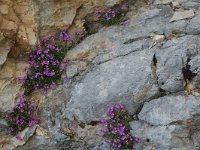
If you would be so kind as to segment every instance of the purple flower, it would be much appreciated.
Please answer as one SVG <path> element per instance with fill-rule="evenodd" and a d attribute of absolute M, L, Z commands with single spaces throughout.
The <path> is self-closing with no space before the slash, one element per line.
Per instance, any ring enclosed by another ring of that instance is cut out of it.
<path fill-rule="evenodd" d="M 119 103 L 115 105 L 115 108 L 120 109 L 124 109 L 124 106 L 121 104 Z"/>
<path fill-rule="evenodd" d="M 70 60 L 66 57 L 63 59 L 64 63 L 68 62 Z"/>
<path fill-rule="evenodd" d="M 49 77 L 51 77 L 55 75 L 55 74 L 54 70 L 50 71 L 51 70 L 47 69 L 42 73 Z"/>
<path fill-rule="evenodd" d="M 30 66 L 29 66 L 25 68 L 24 67 L 23 72 L 27 72 L 30 71 Z"/>
<path fill-rule="evenodd" d="M 34 111 L 36 110 L 37 106 L 35 102 L 31 102 L 30 105 L 31 110 Z"/>
<path fill-rule="evenodd" d="M 76 35 L 80 35 L 82 33 L 80 31 L 76 31 L 75 34 Z"/>
<path fill-rule="evenodd" d="M 60 36 L 63 40 L 64 41 L 70 41 L 71 39 L 67 32 L 62 32 L 61 31 Z"/>
<path fill-rule="evenodd" d="M 37 124 L 37 120 L 33 119 L 32 119 L 28 122 L 28 126 L 31 127 L 32 127 Z"/>
<path fill-rule="evenodd" d="M 42 92 L 42 95 L 45 96 L 47 95 L 47 90 L 45 88 Z"/>
<path fill-rule="evenodd" d="M 8 134 L 11 135 L 14 130 L 11 126 L 8 130 Z"/>
<path fill-rule="evenodd" d="M 134 140 L 137 144 L 140 143 L 141 143 L 141 138 L 135 137 L 134 136 Z"/>
<path fill-rule="evenodd" d="M 118 148 L 121 148 L 121 144 L 118 144 Z"/>
<path fill-rule="evenodd" d="M 44 54 L 48 54 L 49 53 L 49 49 L 48 49 L 44 51 Z"/>
<path fill-rule="evenodd" d="M 117 148 L 119 149 L 123 148 L 127 149 L 127 147 L 130 148 L 134 148 L 134 144 L 137 143 L 139 143 L 140 139 L 138 137 L 138 139 L 132 136 L 130 132 L 130 128 L 128 124 L 127 126 L 127 121 L 129 117 L 129 115 L 125 108 L 122 104 L 119 103 L 112 106 L 110 105 L 107 110 L 107 114 L 109 117 L 109 119 L 107 120 L 103 118 L 101 121 L 101 124 L 103 127 L 104 128 L 99 131 L 100 136 L 107 139 L 104 141 L 111 141 L 106 143 L 110 144 L 113 149 Z"/>
<path fill-rule="evenodd" d="M 95 8 L 95 14 L 97 14 L 97 15 L 101 14 L 101 10 L 97 8 L 96 10 Z"/>
<path fill-rule="evenodd" d="M 45 55 L 43 54 L 39 55 L 42 57 L 40 58 L 44 58 Z"/>
<path fill-rule="evenodd" d="M 50 44 L 48 44 L 47 48 L 50 49 L 55 49 L 55 46 Z"/>
<path fill-rule="evenodd" d="M 129 23 L 129 20 L 127 20 L 122 22 L 119 24 L 125 26 L 123 27 L 128 27 Z"/>
<path fill-rule="evenodd" d="M 127 5 L 122 5 L 121 8 L 121 10 L 127 10 Z"/>
<path fill-rule="evenodd" d="M 58 52 L 59 52 L 63 49 L 57 47 L 55 50 Z"/>
<path fill-rule="evenodd" d="M 49 61 L 44 60 L 41 64 L 44 65 L 49 65 Z"/>
<path fill-rule="evenodd" d="M 31 107 L 31 103 L 32 104 L 35 102 L 28 101 L 25 96 L 26 95 L 20 94 L 20 101 L 16 103 L 12 110 L 8 111 L 5 116 L 5 118 L 7 121 L 9 126 L 8 133 L 12 135 L 14 135 L 18 134 L 17 138 L 20 139 L 20 137 L 19 132 L 26 128 L 28 125 L 30 120 L 34 119 L 33 116 L 33 114 L 36 109 L 33 109 L 33 107 Z"/>
<path fill-rule="evenodd" d="M 106 12 L 105 16 L 106 20 L 110 20 L 116 16 L 116 14 L 115 10 L 110 9 L 109 8 Z"/>
<path fill-rule="evenodd" d="M 66 82 L 70 79 L 66 76 L 64 76 L 62 77 L 65 82 Z"/>
<path fill-rule="evenodd" d="M 31 65 L 33 65 L 35 62 L 35 60 L 32 60 L 27 62 Z"/>
<path fill-rule="evenodd" d="M 105 133 L 104 134 L 103 130 L 98 130 L 98 135 L 102 137 L 103 137 Z"/>
<path fill-rule="evenodd" d="M 62 73 L 65 69 L 65 65 L 61 65 L 60 70 Z"/>
<path fill-rule="evenodd" d="M 40 48 L 39 48 L 37 49 L 36 50 L 36 54 L 41 54 L 41 52 L 42 52 Z"/>
<path fill-rule="evenodd" d="M 57 88 L 56 87 L 56 84 L 53 82 L 50 87 L 53 89 Z"/>
<path fill-rule="evenodd" d="M 22 141 L 22 138 L 20 134 L 17 134 L 16 138 L 18 141 Z"/>
<path fill-rule="evenodd" d="M 98 134 L 103 137 L 104 135 L 108 133 L 108 130 L 105 128 L 100 130 L 99 129 Z"/>
<path fill-rule="evenodd" d="M 107 122 L 106 119 L 102 118 L 104 119 L 101 119 L 101 125 L 103 126 L 107 126 Z"/>

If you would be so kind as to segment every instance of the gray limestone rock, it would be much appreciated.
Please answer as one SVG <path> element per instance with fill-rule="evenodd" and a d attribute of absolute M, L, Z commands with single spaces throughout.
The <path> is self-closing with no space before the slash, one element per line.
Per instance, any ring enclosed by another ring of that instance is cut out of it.
<path fill-rule="evenodd" d="M 172 125 L 160 126 L 152 126 L 148 124 L 141 121 L 134 121 L 130 123 L 131 127 L 131 132 L 133 136 L 136 136 L 141 137 L 141 141 L 142 141 L 140 144 L 136 145 L 136 149 L 141 150 L 148 150 L 152 149 L 159 150 L 167 150 L 171 149 L 176 150 L 197 150 L 200 148 L 199 147 L 198 143 L 193 144 L 194 140 L 190 138 L 191 135 L 196 136 L 196 131 L 192 131 L 190 126 L 188 125 L 182 125 L 176 124 Z M 197 130 L 200 129 L 197 123 L 196 126 L 192 126 Z"/>
<path fill-rule="evenodd" d="M 132 113 L 136 112 L 137 109 L 142 101 L 136 101 L 131 97 L 136 97 L 138 93 L 144 90 L 145 86 L 149 86 L 149 84 L 151 77 L 151 63 L 153 56 L 154 50 L 145 50 L 132 53 L 126 56 L 122 56 L 103 63 L 96 66 L 88 73 L 86 75 L 83 80 L 79 83 L 75 85 L 74 89 L 72 89 L 70 102 L 67 105 L 66 110 L 66 114 L 69 118 L 73 119 L 73 116 L 77 116 L 84 122 L 88 123 L 94 120 L 99 120 L 104 113 L 106 108 L 110 103 L 117 102 L 121 102 L 125 104 Z"/>
<path fill-rule="evenodd" d="M 138 150 L 199 150 L 199 135 L 200 128 L 199 124 L 200 106 L 200 97 L 196 95 L 184 95 L 184 79 L 182 69 L 186 64 L 189 58 L 190 71 L 198 74 L 190 81 L 199 89 L 200 77 L 199 71 L 200 65 L 200 55 L 199 57 L 200 41 L 199 35 L 200 15 L 200 3 L 196 0 L 175 0 L 172 2 L 178 2 L 182 8 L 194 10 L 195 16 L 189 20 L 183 18 L 174 22 L 169 22 L 174 13 L 173 8 L 169 5 L 173 0 L 155 0 L 153 5 L 141 8 L 136 14 L 133 9 L 128 15 L 130 17 L 129 26 L 125 28 L 118 25 L 100 29 L 98 33 L 89 36 L 67 54 L 71 61 L 67 73 L 70 78 L 70 82 L 64 84 L 48 95 L 47 99 L 40 107 L 40 116 L 45 118 L 41 126 L 47 130 L 50 135 L 51 141 L 45 141 L 42 136 L 35 135 L 30 142 L 25 145 L 25 149 L 31 145 L 31 148 L 52 149 L 66 148 L 77 149 L 91 149 L 110 150 L 106 145 L 102 144 L 96 136 L 93 129 L 88 130 L 88 127 L 94 128 L 98 126 L 98 121 L 105 115 L 105 111 L 108 105 L 118 102 L 123 103 L 131 114 L 136 114 L 140 120 L 131 122 L 132 134 L 142 138 L 142 143 L 136 146 Z M 72 127 L 78 136 L 74 141 L 67 140 L 68 136 L 58 132 L 58 130 Z M 154 43 L 152 35 L 160 35 L 163 37 L 161 41 Z M 85 144 L 77 138 L 86 139 Z"/>
<path fill-rule="evenodd" d="M 139 119 L 149 123 L 149 124 L 157 126 L 160 125 L 164 126 L 177 121 L 180 121 L 189 119 L 196 115 L 200 115 L 200 97 L 192 96 L 193 95 L 188 96 L 182 95 L 178 95 L 176 96 L 167 96 L 156 99 L 144 104 L 144 106 L 142 110 L 139 114 Z"/>

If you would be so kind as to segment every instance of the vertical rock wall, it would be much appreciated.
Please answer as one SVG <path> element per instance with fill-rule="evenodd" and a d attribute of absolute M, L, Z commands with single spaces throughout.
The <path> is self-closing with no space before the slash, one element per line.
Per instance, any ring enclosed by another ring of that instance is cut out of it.
<path fill-rule="evenodd" d="M 97 134 L 97 130 L 100 128 L 99 121 L 101 117 L 106 115 L 105 110 L 108 105 L 115 102 L 119 102 L 124 104 L 133 117 L 131 124 L 132 134 L 141 137 L 142 143 L 137 146 L 137 150 L 200 150 L 200 92 L 199 88 L 200 80 L 200 75 L 199 73 L 200 65 L 199 61 L 200 57 L 200 39 L 199 35 L 200 31 L 200 2 L 196 0 L 151 0 L 148 6 L 146 1 L 139 0 L 137 1 L 130 1 L 129 24 L 126 28 L 118 25 L 100 29 L 98 33 L 91 35 L 85 39 L 68 53 L 70 61 L 66 72 L 70 78 L 68 83 L 59 86 L 54 90 L 49 91 L 47 97 L 42 98 L 36 94 L 32 96 L 37 100 L 40 100 L 38 112 L 41 118 L 41 124 L 34 128 L 28 129 L 24 132 L 23 136 L 25 140 L 20 143 L 6 138 L 0 140 L 0 144 L 5 150 L 14 148 L 17 145 L 24 145 L 15 149 L 23 150 L 34 149 L 44 150 L 49 149 L 56 150 L 93 150 L 97 149 L 104 150 L 110 150 L 109 146 L 104 144 L 101 139 Z M 117 1 L 86 1 L 72 1 L 41 1 L 15 1 L 17 6 L 26 6 L 31 9 L 22 15 L 21 20 L 28 14 L 34 18 L 28 17 L 24 22 L 32 22 L 31 26 L 37 28 L 32 35 L 36 37 L 36 41 L 41 37 L 66 28 L 70 28 L 72 23 L 75 27 L 82 27 L 81 19 L 87 14 L 96 6 L 108 6 L 113 4 Z M 10 25 L 9 29 L 4 29 L 3 35 L 1 39 L 8 42 L 2 42 L 8 52 L 3 51 L 5 56 L 2 62 L 0 76 L 2 86 L 1 102 L 4 102 L 0 108 L 5 110 L 9 108 L 14 101 L 5 101 L 9 97 L 15 97 L 21 89 L 12 82 L 13 78 L 22 74 L 21 68 L 26 65 L 23 60 L 19 55 L 24 53 L 23 48 L 32 44 L 27 41 L 23 43 L 17 42 L 18 36 L 18 24 L 13 20 L 9 19 L 7 26 Z M 3 11 L 1 19 L 6 19 L 6 5 Z M 14 39 L 6 38 L 5 35 L 9 35 L 14 32 Z M 9 1 L 1 4 L 10 4 L 13 2 Z M 69 8 L 72 13 L 65 13 Z M 17 46 L 21 48 L 17 52 Z M 191 73 L 196 75 L 191 77 Z M 25 142 L 29 137 L 29 141 Z M 70 6 L 65 3 L 70 3 Z M 13 49 L 16 50 L 13 54 Z"/>

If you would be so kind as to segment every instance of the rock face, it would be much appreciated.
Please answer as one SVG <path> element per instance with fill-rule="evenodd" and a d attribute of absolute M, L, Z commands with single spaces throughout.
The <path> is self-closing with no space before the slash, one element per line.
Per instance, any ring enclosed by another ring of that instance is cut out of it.
<path fill-rule="evenodd" d="M 195 139 L 197 134 L 199 137 L 199 128 L 200 130 L 199 121 L 200 110 L 199 107 L 199 96 L 185 96 L 181 95 L 175 96 L 165 96 L 158 99 L 153 100 L 149 103 L 145 103 L 143 108 L 139 115 L 139 121 L 134 121 L 131 123 L 132 129 L 132 134 L 137 135 L 143 138 L 143 142 L 138 149 L 147 149 L 150 147 L 155 148 L 160 150 L 163 149 L 199 149 L 199 139 Z M 145 142 L 147 138 L 149 142 Z"/>
<path fill-rule="evenodd" d="M 78 116 L 83 122 L 88 123 L 92 121 L 97 121 L 101 118 L 105 111 L 105 108 L 112 102 L 121 102 L 127 104 L 127 106 L 132 113 L 136 112 L 139 106 L 143 101 L 140 97 L 141 95 L 144 99 L 147 95 L 148 97 L 148 92 L 151 88 L 151 66 L 150 66 L 152 59 L 155 50 L 148 51 L 150 50 L 142 47 L 147 45 L 145 45 L 145 40 L 141 40 L 134 43 L 124 45 L 116 38 L 115 40 L 116 44 L 112 43 L 116 47 L 112 49 L 103 49 L 109 53 L 107 54 L 99 54 L 93 62 L 94 66 L 92 70 L 86 74 L 84 78 L 80 83 L 81 84 L 76 84 L 71 92 L 71 97 L 70 101 L 67 105 L 66 110 L 66 115 L 73 119 L 73 115 Z M 108 30 L 103 30 L 101 36 L 107 37 L 107 35 L 112 33 Z"/>
<path fill-rule="evenodd" d="M 24 1 L 18 0 L 14 1 L 6 0 L 1 0 L 0 11 L 0 30 L 3 35 L 9 39 L 13 40 L 16 43 L 12 45 L 24 53 L 28 46 L 34 46 L 41 37 L 47 36 L 52 34 L 58 31 L 65 30 L 71 26 L 72 24 L 78 28 L 82 28 L 83 24 L 83 18 L 88 14 L 93 12 L 95 7 L 101 7 L 103 8 L 108 7 L 120 2 L 121 1 L 116 1 L 110 0 L 105 2 L 103 1 L 87 1 L 83 0 L 71 1 L 72 0 L 64 1 L 59 1 L 59 2 L 55 0 L 51 1 L 45 0 L 40 1 L 40 0 L 33 1 L 33 0 Z"/>
<path fill-rule="evenodd" d="M 130 123 L 131 127 L 131 133 L 142 138 L 142 143 L 137 145 L 138 150 L 200 150 L 200 100 L 199 91 L 200 76 L 199 72 L 200 66 L 200 55 L 199 51 L 200 47 L 199 27 L 200 23 L 200 3 L 196 0 L 161 0 L 149 1 L 148 5 L 143 1 L 139 0 L 130 2 L 129 23 L 128 28 L 118 25 L 100 29 L 98 33 L 89 36 L 67 53 L 70 60 L 66 74 L 68 75 L 69 81 L 53 90 L 49 91 L 47 97 L 42 98 L 35 93 L 32 97 L 40 101 L 38 111 L 41 118 L 41 124 L 35 128 L 35 134 L 30 133 L 31 138 L 22 146 L 15 148 L 20 150 L 37 149 L 41 150 L 52 149 L 93 150 L 97 149 L 104 150 L 109 150 L 110 148 L 102 142 L 101 138 L 97 134 L 97 130 L 100 128 L 99 121 L 105 115 L 105 111 L 108 105 L 117 102 L 123 103 L 127 108 L 129 112 L 137 118 Z M 40 37 L 74 25 L 81 25 L 80 19 L 87 14 L 96 6 L 100 6 L 105 7 L 113 4 L 117 1 L 66 1 L 19 1 L 13 2 L 4 0 L 0 6 L 1 10 L 0 20 L 3 20 L 4 27 L 1 28 L 4 34 L 9 36 L 12 33 L 18 33 L 14 36 L 18 39 L 20 34 L 27 35 L 23 40 L 19 40 L 17 46 L 23 49 L 27 46 L 34 45 Z M 13 53 L 13 39 L 6 38 L 3 35 L 0 41 L 9 40 L 0 44 L 6 52 L 2 51 L 0 78 L 2 86 L 0 93 L 0 108 L 6 110 L 15 102 L 13 101 L 6 102 L 6 98 L 15 97 L 20 90 L 12 81 L 14 77 L 24 74 L 18 69 L 26 65 L 21 58 L 15 59 L 18 55 Z M 7 138 L 0 140 L 0 144 L 11 149 L 15 147 L 16 143 L 11 143 Z M 10 13 L 18 14 L 20 24 L 13 19 L 6 19 Z M 179 12 L 188 12 L 190 11 L 189 18 Z M 7 55 L 12 58 L 6 59 Z M 30 34 L 26 33 L 29 30 Z"/>
<path fill-rule="evenodd" d="M 141 112 L 139 114 L 139 119 L 147 122 L 152 125 L 157 126 L 161 125 L 162 126 L 167 125 L 171 123 L 173 123 L 177 121 L 186 120 L 191 118 L 196 115 L 199 115 L 199 106 L 200 100 L 199 102 L 199 97 L 189 96 L 187 97 L 180 95 L 176 96 L 166 96 L 152 101 L 148 103 L 145 103 L 143 108 Z"/>
<path fill-rule="evenodd" d="M 14 1 L 6 0 L 0 0 L 0 67 L 2 70 L 0 76 L 0 83 L 2 84 L 0 93 L 0 110 L 7 110 L 12 108 L 14 102 L 16 97 L 19 92 L 18 86 L 13 79 L 23 75 L 23 73 L 15 74 L 15 72 L 19 72 L 24 68 L 20 68 L 24 66 L 21 61 L 24 61 L 24 54 L 31 51 L 34 46 L 38 43 L 40 39 L 46 36 L 52 35 L 57 32 L 71 28 L 72 26 L 76 29 L 83 30 L 84 18 L 87 14 L 93 13 L 94 8 L 98 7 L 103 9 L 114 5 L 115 4 L 120 2 L 120 0 L 99 1 L 98 0 L 94 2 L 93 0 L 89 1 L 82 0 L 74 1 L 60 1 L 52 0 L 54 1 L 45 0 L 39 1 L 41 0 L 18 0 Z M 18 56 L 22 60 L 15 62 L 17 65 L 6 65 L 13 63 L 10 58 L 14 58 L 18 60 Z M 10 85 L 10 81 L 15 82 Z M 19 66 L 18 70 L 14 69 Z"/>

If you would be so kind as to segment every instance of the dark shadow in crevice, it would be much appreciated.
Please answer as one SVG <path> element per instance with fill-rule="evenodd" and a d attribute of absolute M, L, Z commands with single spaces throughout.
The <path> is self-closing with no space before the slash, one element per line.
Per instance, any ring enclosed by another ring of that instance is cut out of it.
<path fill-rule="evenodd" d="M 189 63 L 191 60 L 189 57 L 187 60 L 187 63 L 183 66 L 182 71 L 183 77 L 185 82 L 192 81 L 192 80 L 197 74 L 198 73 L 193 73 L 190 69 L 191 65 L 190 67 Z"/>
<path fill-rule="evenodd" d="M 86 125 L 89 125 L 94 126 L 98 125 L 99 121 L 91 121 L 91 122 Z"/>

